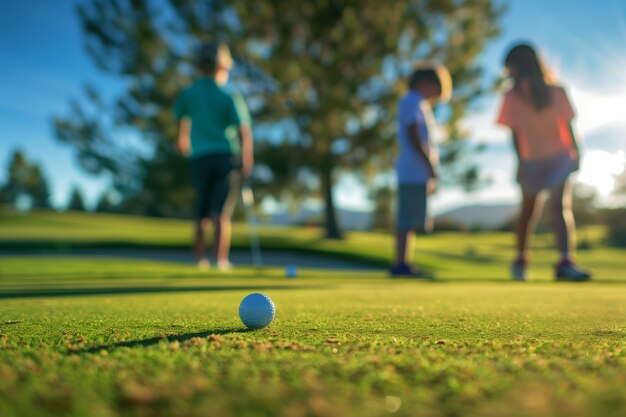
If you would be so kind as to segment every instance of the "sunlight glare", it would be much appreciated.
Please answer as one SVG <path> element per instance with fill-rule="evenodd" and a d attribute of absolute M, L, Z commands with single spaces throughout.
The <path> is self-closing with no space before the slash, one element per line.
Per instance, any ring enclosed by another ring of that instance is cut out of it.
<path fill-rule="evenodd" d="M 595 188 L 601 196 L 607 196 L 613 191 L 615 184 L 615 176 L 619 175 L 625 170 L 626 154 L 622 151 L 615 153 L 611 153 L 604 151 L 597 150 L 586 153 L 583 158 L 581 170 L 578 179 L 579 182 Z"/>
<path fill-rule="evenodd" d="M 615 123 L 619 123 L 624 121 L 624 110 L 626 107 L 626 90 L 620 91 L 610 94 L 583 90 L 572 86 L 571 92 L 577 111 L 578 126 L 584 132 L 588 132 L 596 129 L 605 127 Z"/>

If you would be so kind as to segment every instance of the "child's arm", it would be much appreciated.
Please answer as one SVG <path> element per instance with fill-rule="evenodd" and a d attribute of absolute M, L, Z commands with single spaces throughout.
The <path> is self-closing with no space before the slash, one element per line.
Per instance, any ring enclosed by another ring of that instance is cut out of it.
<path fill-rule="evenodd" d="M 517 158 L 518 165 L 517 168 L 517 173 L 516 177 L 519 181 L 521 169 L 521 152 L 519 143 L 519 139 L 515 130 L 511 128 L 512 139 Z"/>
<path fill-rule="evenodd" d="M 254 158 L 253 141 L 252 132 L 250 126 L 246 125 L 240 125 L 240 132 L 242 152 L 242 174 L 245 178 L 251 174 L 254 162 Z"/>
<path fill-rule="evenodd" d="M 191 128 L 191 120 L 185 117 L 180 120 L 179 126 L 179 130 L 177 146 L 180 153 L 185 156 L 188 156 L 191 152 L 190 132 Z"/>
<path fill-rule="evenodd" d="M 571 120 L 568 124 L 572 142 L 572 144 L 576 153 L 576 160 L 579 165 L 580 163 L 580 152 L 578 139 L 574 129 Z"/>
<path fill-rule="evenodd" d="M 512 139 L 514 146 L 514 148 L 519 162 L 521 159 L 521 153 L 519 144 L 519 140 L 517 135 L 514 129 L 511 129 Z"/>
<path fill-rule="evenodd" d="M 424 142 L 420 140 L 416 123 L 413 123 L 407 127 L 409 140 L 412 146 L 417 153 L 423 157 L 427 164 L 431 177 L 427 184 L 428 194 L 435 194 L 437 187 L 437 172 L 436 172 L 429 154 L 423 145 Z"/>
<path fill-rule="evenodd" d="M 568 124 L 569 130 L 571 137 L 572 143 L 574 147 L 574 148 L 578 153 L 579 149 L 579 146 L 577 136 L 573 127 L 573 125 L 570 121 Z"/>
<path fill-rule="evenodd" d="M 420 155 L 421 155 L 426 162 L 429 170 L 433 179 L 437 179 L 437 174 L 435 170 L 429 155 L 423 145 L 424 142 L 419 139 L 421 139 L 418 134 L 418 128 L 417 123 L 413 123 L 407 127 L 408 131 L 408 136 L 411 144 L 415 151 Z"/>

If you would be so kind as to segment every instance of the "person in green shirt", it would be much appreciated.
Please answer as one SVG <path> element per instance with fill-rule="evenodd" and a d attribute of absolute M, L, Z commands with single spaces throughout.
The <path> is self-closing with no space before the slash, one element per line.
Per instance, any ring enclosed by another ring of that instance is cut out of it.
<path fill-rule="evenodd" d="M 228 270 L 231 266 L 229 259 L 232 213 L 237 200 L 240 175 L 249 176 L 253 166 L 253 142 L 251 130 L 251 119 L 244 101 L 240 94 L 230 91 L 225 88 L 233 62 L 228 46 L 218 43 L 207 43 L 199 47 L 196 64 L 200 76 L 192 84 L 182 91 L 175 102 L 174 113 L 179 125 L 178 146 L 180 152 L 189 158 L 192 181 L 197 195 L 197 206 L 194 227 L 195 236 L 194 249 L 200 269 L 208 269 L 210 264 L 206 256 L 204 237 L 208 218 L 212 222 L 214 229 L 213 251 L 219 270 Z"/>

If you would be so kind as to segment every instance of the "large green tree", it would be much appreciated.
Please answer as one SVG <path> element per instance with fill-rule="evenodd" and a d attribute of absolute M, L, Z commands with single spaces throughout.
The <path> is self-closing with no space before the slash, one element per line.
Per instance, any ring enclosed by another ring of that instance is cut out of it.
<path fill-rule="evenodd" d="M 274 125 L 278 119 L 283 122 L 280 129 L 268 129 L 260 159 L 273 168 L 272 181 L 286 186 L 303 177 L 302 172 L 313 172 L 318 178 L 319 190 L 326 204 L 327 233 L 329 237 L 341 236 L 336 220 L 333 187 L 337 176 L 346 170 L 365 174 L 387 170 L 394 158 L 394 105 L 415 60 L 434 59 L 447 65 L 453 77 L 455 91 L 446 119 L 448 139 L 443 157 L 444 164 L 451 165 L 458 161 L 464 146 L 460 141 L 467 135 L 459 130 L 458 123 L 471 102 L 484 92 L 483 75 L 477 59 L 486 43 L 499 33 L 498 21 L 503 9 L 492 0 L 386 0 L 346 0 L 342 1 L 320 0 L 297 2 L 286 0 L 258 0 L 253 2 L 237 1 L 237 10 L 242 22 L 241 49 L 276 82 L 275 91 L 266 96 L 269 120 Z M 469 185 L 476 177 L 476 170 L 470 167 L 460 172 L 461 180 Z"/>
<path fill-rule="evenodd" d="M 131 213 L 162 216 L 178 216 L 191 214 L 193 194 L 190 187 L 186 162 L 175 150 L 176 125 L 171 114 L 173 103 L 181 88 L 190 82 L 193 72 L 190 65 L 191 44 L 206 34 L 227 34 L 230 30 L 225 17 L 225 0 L 93 0 L 81 2 L 76 9 L 83 29 L 85 49 L 99 69 L 119 81 L 121 93 L 112 99 L 109 94 L 101 94 L 95 86 L 85 85 L 83 98 L 72 100 L 69 115 L 53 120 L 57 139 L 77 149 L 79 162 L 87 172 L 98 175 L 107 174 L 111 176 L 114 187 L 123 199 L 120 209 Z"/>
<path fill-rule="evenodd" d="M 12 155 L 9 161 L 7 169 L 6 182 L 0 188 L 0 204 L 7 204 L 18 207 L 23 201 L 28 208 L 51 208 L 50 193 L 48 182 L 39 164 L 29 161 L 24 153 L 17 149 Z"/>
<path fill-rule="evenodd" d="M 339 237 L 341 233 L 336 219 L 333 184 L 346 169 L 366 177 L 389 169 L 394 159 L 394 104 L 402 90 L 403 80 L 417 59 L 435 59 L 448 65 L 456 86 L 454 98 L 444 113 L 448 138 L 442 161 L 457 171 L 464 135 L 457 125 L 470 103 L 487 89 L 477 58 L 487 42 L 499 33 L 498 20 L 502 10 L 494 0 L 391 0 L 383 2 L 372 0 L 317 0 L 298 2 L 283 0 L 94 0 L 82 3 L 77 9 L 84 29 L 87 50 L 97 66 L 124 82 L 123 92 L 110 105 L 91 87 L 86 88 L 85 99 L 74 101 L 69 116 L 54 121 L 58 139 L 79 149 L 79 158 L 84 168 L 93 173 L 109 172 L 116 188 L 124 197 L 126 210 L 144 214 L 167 215 L 185 214 L 192 200 L 184 161 L 174 151 L 176 128 L 170 110 L 178 90 L 190 81 L 192 46 L 201 38 L 223 39 L 233 45 L 238 65 L 233 77 L 250 103 L 256 122 L 258 179 L 266 191 L 283 198 L 295 193 L 317 193 L 326 203 L 327 236 Z M 149 152 L 140 152 L 124 143 L 129 131 L 142 138 Z M 475 171 L 462 170 L 462 177 L 471 180 Z"/>

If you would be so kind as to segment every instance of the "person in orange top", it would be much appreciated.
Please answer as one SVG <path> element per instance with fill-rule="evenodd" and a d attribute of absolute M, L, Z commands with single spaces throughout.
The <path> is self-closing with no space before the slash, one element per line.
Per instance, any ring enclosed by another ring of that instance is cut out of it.
<path fill-rule="evenodd" d="M 569 281 L 583 281 L 591 279 L 590 273 L 579 269 L 572 261 L 575 225 L 571 209 L 572 201 L 571 184 L 567 178 L 579 168 L 580 153 L 571 123 L 575 113 L 564 89 L 553 83 L 533 47 L 527 44 L 518 44 L 511 49 L 505 59 L 505 66 L 513 82 L 513 87 L 505 93 L 497 121 L 511 129 L 514 144 L 518 159 L 518 170 L 517 177 L 523 195 L 517 229 L 517 245 L 518 255 L 511 268 L 513 280 L 527 280 L 528 250 L 529 238 L 543 203 L 539 193 L 549 189 L 551 196 L 549 207 L 561 261 L 555 267 L 555 279 Z"/>

